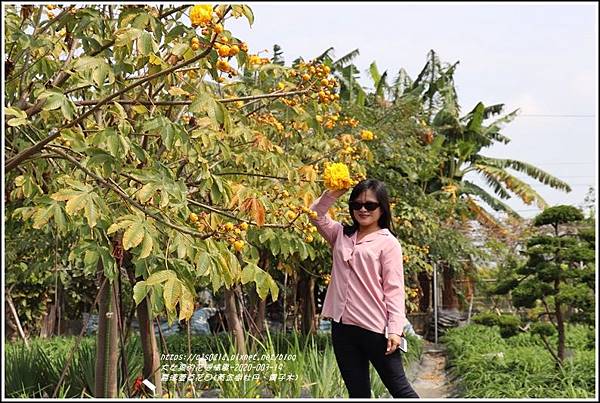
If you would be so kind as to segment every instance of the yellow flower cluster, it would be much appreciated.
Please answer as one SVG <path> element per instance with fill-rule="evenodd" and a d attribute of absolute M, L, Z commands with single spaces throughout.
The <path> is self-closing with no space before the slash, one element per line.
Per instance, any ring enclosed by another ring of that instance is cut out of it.
<path fill-rule="evenodd" d="M 369 141 L 374 139 L 374 135 L 371 131 L 367 130 L 362 130 L 360 134 L 362 140 Z"/>
<path fill-rule="evenodd" d="M 193 6 L 190 12 L 190 17 L 193 27 L 207 25 L 212 21 L 212 12 L 213 10 L 211 5 L 207 4 L 203 4 L 201 5 L 197 5 Z"/>
<path fill-rule="evenodd" d="M 340 163 L 334 163 L 326 167 L 323 175 L 323 179 L 326 187 L 331 190 L 338 190 L 347 189 L 354 185 L 355 181 L 350 178 L 349 170 L 346 164 Z"/>
<path fill-rule="evenodd" d="M 348 146 L 354 143 L 354 139 L 352 135 L 348 134 L 343 134 L 342 136 L 341 134 L 340 141 L 345 145 L 343 146 Z"/>
<path fill-rule="evenodd" d="M 260 65 L 269 63 L 271 61 L 267 58 L 262 58 L 257 55 L 249 55 L 248 62 L 248 64 L 253 65 Z"/>
<path fill-rule="evenodd" d="M 358 126 L 359 122 L 360 124 L 359 120 L 352 118 L 348 118 L 340 122 L 344 125 L 347 125 L 353 128 L 357 126 Z"/>
<path fill-rule="evenodd" d="M 283 124 L 274 116 L 270 113 L 267 114 L 257 115 L 255 119 L 256 121 L 260 123 L 267 124 L 274 127 L 278 132 L 283 132 L 284 128 Z"/>

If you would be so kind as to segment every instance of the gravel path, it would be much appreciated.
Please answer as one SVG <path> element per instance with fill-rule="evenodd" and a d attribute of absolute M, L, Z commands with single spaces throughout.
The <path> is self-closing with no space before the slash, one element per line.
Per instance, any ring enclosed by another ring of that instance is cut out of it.
<path fill-rule="evenodd" d="M 452 386 L 449 382 L 445 368 L 446 366 L 446 355 L 442 345 L 436 346 L 426 340 L 422 357 L 420 363 L 413 366 L 411 373 L 407 374 L 414 389 L 421 398 L 446 398 L 453 397 L 453 390 Z"/>

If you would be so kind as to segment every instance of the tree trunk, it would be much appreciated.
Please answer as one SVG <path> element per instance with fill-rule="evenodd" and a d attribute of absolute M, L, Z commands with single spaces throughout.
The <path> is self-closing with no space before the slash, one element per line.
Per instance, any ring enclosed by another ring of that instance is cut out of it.
<path fill-rule="evenodd" d="M 306 335 L 309 334 L 315 334 L 317 329 L 316 318 L 316 307 L 314 293 L 315 295 L 315 277 L 309 275 L 303 279 L 302 296 L 302 333 Z"/>
<path fill-rule="evenodd" d="M 46 338 L 51 336 L 54 334 L 54 330 L 56 323 L 56 303 L 50 303 L 49 307 L 46 312 L 42 321 L 40 333 L 40 338 Z"/>
<path fill-rule="evenodd" d="M 140 341 L 143 354 L 143 377 L 148 380 L 156 386 L 155 397 L 162 397 L 161 373 L 160 368 L 160 357 L 154 327 L 150 299 L 147 295 L 135 309 L 136 315 L 138 319 L 140 335 Z M 142 280 L 141 277 L 136 280 L 135 275 L 135 269 L 131 261 L 131 253 L 124 252 L 122 264 L 127 274 L 132 287 L 134 286 L 137 280 Z M 121 235 L 116 237 L 116 244 L 120 246 L 120 241 Z M 123 378 L 127 379 L 127 375 Z"/>
<path fill-rule="evenodd" d="M 257 332 L 261 334 L 265 332 L 266 326 L 265 328 L 266 318 L 266 298 L 264 299 L 260 299 L 259 297 L 258 304 L 258 305 L 256 313 L 254 320 L 257 327 Z"/>
<path fill-rule="evenodd" d="M 557 323 L 558 341 L 558 358 L 559 362 L 557 364 L 561 366 L 563 365 L 565 354 L 565 326 L 561 304 L 559 302 L 555 302 L 555 307 Z M 555 286 L 556 294 L 558 294 L 560 285 L 559 280 L 555 280 Z"/>
<path fill-rule="evenodd" d="M 248 309 L 251 320 L 246 320 L 247 327 L 252 334 L 258 337 L 264 333 L 265 327 L 264 323 L 265 321 L 265 317 L 266 299 L 262 301 L 254 288 L 250 287 L 248 290 L 249 302 L 249 307 Z"/>
<path fill-rule="evenodd" d="M 155 336 L 152 315 L 150 307 L 149 297 L 145 297 L 136 308 L 139 325 L 141 345 L 144 358 L 143 377 L 153 383 L 156 387 L 155 396 L 162 397 L 161 373 L 160 368 L 160 357 Z"/>
<path fill-rule="evenodd" d="M 231 290 L 226 288 L 224 291 L 225 303 L 225 314 L 229 330 L 232 334 L 235 342 L 237 353 L 247 355 L 243 328 L 239 318 L 236 306 L 236 301 L 235 290 L 232 286 Z"/>
<path fill-rule="evenodd" d="M 418 273 L 418 280 L 419 286 L 421 290 L 422 295 L 419 301 L 419 308 L 420 312 L 428 312 L 430 307 L 431 295 L 431 279 L 426 271 L 422 271 Z"/>
<path fill-rule="evenodd" d="M 17 312 L 10 295 L 6 295 L 6 301 L 8 305 L 14 319 L 14 321 L 18 330 L 19 334 L 23 340 L 26 346 L 26 347 L 30 347 L 26 336 L 21 325 Z"/>
<path fill-rule="evenodd" d="M 457 295 L 455 291 L 455 274 L 453 268 L 446 263 L 443 263 L 443 281 L 442 304 L 442 308 L 450 310 L 459 310 L 459 300 Z"/>
<path fill-rule="evenodd" d="M 118 325 L 118 319 L 116 307 L 118 296 L 118 292 L 116 286 L 116 280 L 111 283 L 106 282 L 100 292 L 99 305 L 99 320 L 97 332 L 97 342 L 95 391 L 94 398 L 116 398 L 118 393 L 117 381 L 119 348 Z M 101 260 L 100 259 L 98 264 L 99 276 L 99 283 L 102 284 L 104 279 L 103 269 Z"/>
<path fill-rule="evenodd" d="M 291 328 L 294 331 L 298 331 L 297 323 L 299 306 L 297 302 L 298 288 L 298 276 L 293 274 L 292 279 L 291 289 L 293 290 L 291 297 L 292 319 L 292 324 Z"/>

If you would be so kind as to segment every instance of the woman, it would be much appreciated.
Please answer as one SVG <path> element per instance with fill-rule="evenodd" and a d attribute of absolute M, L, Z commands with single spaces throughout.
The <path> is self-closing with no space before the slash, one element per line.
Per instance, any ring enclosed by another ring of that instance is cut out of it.
<path fill-rule="evenodd" d="M 392 396 L 402 398 L 419 397 L 409 384 L 404 373 L 401 354 L 398 348 L 406 321 L 402 250 L 398 241 L 390 230 L 391 217 L 388 194 L 383 182 L 371 178 L 357 184 L 350 194 L 349 209 L 353 224 L 349 226 L 343 226 L 326 215 L 327 211 L 346 190 L 327 191 L 312 204 L 311 209 L 317 213 L 317 218 L 312 220 L 319 232 L 332 247 L 333 269 L 321 316 L 332 319 L 332 343 L 339 368 L 351 398 L 370 398 L 369 361 L 373 364 L 384 384 Z"/>

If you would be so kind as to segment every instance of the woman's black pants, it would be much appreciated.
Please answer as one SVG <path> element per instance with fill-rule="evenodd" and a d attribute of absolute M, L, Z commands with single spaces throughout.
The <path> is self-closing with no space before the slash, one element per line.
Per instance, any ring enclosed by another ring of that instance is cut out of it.
<path fill-rule="evenodd" d="M 384 355 L 387 348 L 387 340 L 384 335 L 356 326 L 332 321 L 332 343 L 337 363 L 344 381 L 349 393 L 349 398 L 371 398 L 371 388 L 369 372 L 369 362 L 371 362 L 378 373 L 383 383 L 394 398 L 419 398 L 409 383 L 404 372 L 401 353 L 399 349 L 388 355 Z"/>

